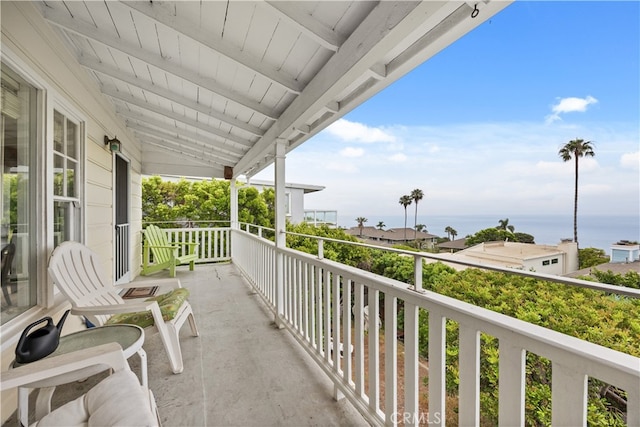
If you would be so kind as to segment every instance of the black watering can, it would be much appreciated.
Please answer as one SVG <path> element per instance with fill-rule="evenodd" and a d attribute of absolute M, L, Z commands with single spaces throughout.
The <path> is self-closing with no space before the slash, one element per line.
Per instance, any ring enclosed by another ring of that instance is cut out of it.
<path fill-rule="evenodd" d="M 32 362 L 43 358 L 55 351 L 59 344 L 59 340 L 63 325 L 70 310 L 67 310 L 63 315 L 57 325 L 55 326 L 51 317 L 45 317 L 29 325 L 23 332 L 20 338 L 15 351 L 16 358 L 16 362 L 22 364 Z M 34 331 L 28 335 L 29 331 L 36 326 L 46 321 L 46 325 Z"/>

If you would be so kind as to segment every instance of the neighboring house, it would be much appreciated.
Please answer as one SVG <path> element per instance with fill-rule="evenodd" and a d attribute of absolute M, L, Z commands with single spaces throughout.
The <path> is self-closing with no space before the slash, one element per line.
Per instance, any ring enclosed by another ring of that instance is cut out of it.
<path fill-rule="evenodd" d="M 453 253 L 458 252 L 467 248 L 466 242 L 466 238 L 462 238 L 451 241 L 444 242 L 437 245 L 438 249 L 442 252 L 448 252 Z"/>
<path fill-rule="evenodd" d="M 614 274 L 624 275 L 630 271 L 634 271 L 640 274 L 640 261 L 636 261 L 627 263 L 619 262 L 612 262 L 601 264 L 587 268 L 582 269 L 566 274 L 567 277 L 576 278 L 583 276 L 589 276 L 596 277 L 592 275 L 593 270 L 597 270 L 603 272 L 609 271 Z"/>
<path fill-rule="evenodd" d="M 362 230 L 358 226 L 345 230 L 346 233 L 359 238 L 369 240 L 377 243 L 388 245 L 405 244 L 416 241 L 420 242 L 421 247 L 431 249 L 437 244 L 438 236 L 423 232 L 417 232 L 413 229 L 407 228 L 393 228 L 385 230 L 381 230 L 371 226 L 363 227 Z"/>
<path fill-rule="evenodd" d="M 638 261 L 640 260 L 640 245 L 637 243 L 632 243 L 628 241 L 623 240 L 616 243 L 611 246 L 610 259 L 610 263 L 628 263 Z"/>
<path fill-rule="evenodd" d="M 548 245 L 541 245 L 513 242 L 497 241 L 499 242 L 485 242 L 450 255 L 452 259 L 467 261 L 477 263 L 557 275 L 564 275 L 578 269 L 578 249 L 575 243 L 566 240 L 556 246 Z"/>
<path fill-rule="evenodd" d="M 285 183 L 285 210 L 287 219 L 293 224 L 297 224 L 305 221 L 306 213 L 304 206 L 304 196 L 307 194 L 324 190 L 324 186 L 290 183 Z M 249 180 L 248 185 L 252 186 L 261 191 L 265 188 L 274 188 L 274 182 L 253 180 Z"/>
<path fill-rule="evenodd" d="M 632 243 L 628 241 L 619 241 L 611 246 L 610 262 L 601 264 L 587 268 L 581 269 L 565 275 L 574 278 L 582 276 L 592 276 L 592 270 L 597 270 L 603 272 L 609 271 L 615 274 L 623 275 L 631 271 L 634 271 L 640 274 L 640 245 L 636 243 Z"/>

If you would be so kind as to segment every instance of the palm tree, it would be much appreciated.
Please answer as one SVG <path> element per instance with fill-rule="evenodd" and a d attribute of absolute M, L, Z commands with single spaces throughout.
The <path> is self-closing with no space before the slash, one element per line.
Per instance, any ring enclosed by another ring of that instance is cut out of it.
<path fill-rule="evenodd" d="M 404 207 L 405 213 L 404 235 L 404 240 L 406 241 L 407 240 L 406 236 L 407 220 L 407 208 L 412 202 L 412 197 L 408 195 L 405 195 L 401 197 L 400 196 L 399 203 Z"/>
<path fill-rule="evenodd" d="M 416 224 L 415 226 L 415 230 L 418 232 L 423 232 L 423 230 L 426 234 L 428 231 L 425 224 Z"/>
<path fill-rule="evenodd" d="M 414 228 L 417 224 L 417 220 L 418 202 L 423 199 L 424 195 L 423 191 L 419 189 L 414 189 L 411 193 L 410 197 L 415 203 L 415 209 Z M 414 241 L 417 237 L 417 228 L 414 232 Z"/>
<path fill-rule="evenodd" d="M 499 225 L 495 227 L 498 229 L 504 230 L 508 230 L 512 232 L 512 234 L 515 230 L 515 228 L 513 225 L 509 225 L 509 220 L 510 219 L 507 218 L 499 220 Z"/>
<path fill-rule="evenodd" d="M 456 230 L 452 228 L 450 231 L 451 236 L 451 240 L 455 240 L 456 235 L 457 237 L 457 232 Z"/>
<path fill-rule="evenodd" d="M 447 226 L 444 230 L 447 234 L 449 240 L 452 240 L 452 237 L 451 237 L 455 231 L 451 226 Z"/>
<path fill-rule="evenodd" d="M 558 153 L 564 162 L 570 161 L 571 159 L 575 159 L 575 177 L 574 200 L 574 242 L 578 244 L 577 227 L 577 217 L 578 195 L 578 168 L 579 158 L 584 156 L 595 157 L 594 147 L 591 141 L 586 141 L 577 138 L 570 141 L 561 148 Z"/>
<path fill-rule="evenodd" d="M 357 220 L 356 221 L 360 230 L 360 237 L 362 237 L 362 232 L 364 225 L 368 220 L 368 219 L 363 217 L 359 217 L 355 219 Z"/>
<path fill-rule="evenodd" d="M 384 222 L 382 221 L 381 221 L 377 224 L 376 228 L 380 229 L 378 230 L 384 230 L 382 229 L 386 226 Z"/>

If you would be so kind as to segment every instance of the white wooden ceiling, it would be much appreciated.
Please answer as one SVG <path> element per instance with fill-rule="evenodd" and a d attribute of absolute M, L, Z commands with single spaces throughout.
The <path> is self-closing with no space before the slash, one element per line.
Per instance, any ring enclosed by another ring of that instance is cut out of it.
<path fill-rule="evenodd" d="M 396 1 L 155 1 L 41 1 L 40 9 L 45 19 L 59 29 L 78 61 L 95 79 L 141 145 L 143 173 L 211 177 L 222 177 L 225 165 L 233 168 L 234 176 L 255 174 L 273 161 L 276 141 L 285 141 L 287 153 L 511 3 L 503 0 L 402 2 Z"/>

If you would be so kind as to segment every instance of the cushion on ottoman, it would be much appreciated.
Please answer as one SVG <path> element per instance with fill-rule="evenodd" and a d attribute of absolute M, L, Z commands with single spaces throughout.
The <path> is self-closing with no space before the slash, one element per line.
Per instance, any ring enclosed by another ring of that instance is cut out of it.
<path fill-rule="evenodd" d="M 170 292 L 146 299 L 146 301 L 157 301 L 164 320 L 168 321 L 174 318 L 183 304 L 187 299 L 189 295 L 189 290 L 185 288 L 177 288 Z M 108 319 L 106 324 L 131 324 L 139 326 L 143 328 L 154 325 L 154 320 L 151 311 L 117 314 Z"/>

